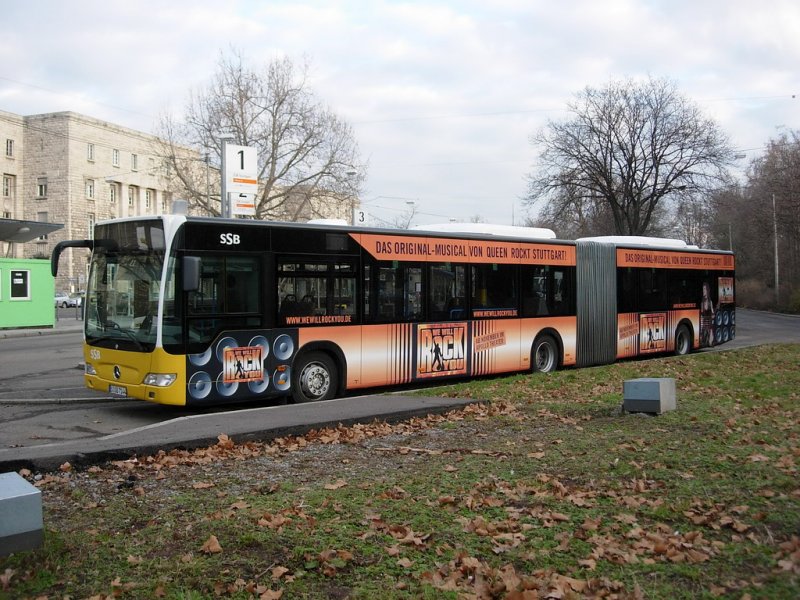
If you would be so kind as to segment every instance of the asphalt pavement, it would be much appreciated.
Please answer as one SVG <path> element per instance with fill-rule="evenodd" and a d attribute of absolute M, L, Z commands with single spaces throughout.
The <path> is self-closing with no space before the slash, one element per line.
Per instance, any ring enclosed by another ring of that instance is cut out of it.
<path fill-rule="evenodd" d="M 58 312 L 62 313 L 55 322 L 53 327 L 31 327 L 15 329 L 0 329 L 0 339 L 11 338 L 29 337 L 62 333 L 82 332 L 84 322 L 79 318 L 70 314 L 65 316 L 63 313 L 73 311 L 76 309 L 62 309 Z"/>
<path fill-rule="evenodd" d="M 377 419 L 386 422 L 399 422 L 415 416 L 443 413 L 477 402 L 473 399 L 427 397 L 391 393 L 348 397 L 322 402 L 242 409 L 184 416 L 108 435 L 54 443 L 20 447 L 0 448 L 0 473 L 26 468 L 36 471 L 53 471 L 66 462 L 79 468 L 103 462 L 153 454 L 160 450 L 189 449 L 217 444 L 219 434 L 226 434 L 236 442 L 251 441 L 265 441 L 289 435 L 301 435 L 311 430 L 331 426 L 370 423 Z M 61 317 L 52 328 L 30 328 L 0 330 L 0 338 L 15 338 L 81 332 L 83 321 L 71 317 Z"/>

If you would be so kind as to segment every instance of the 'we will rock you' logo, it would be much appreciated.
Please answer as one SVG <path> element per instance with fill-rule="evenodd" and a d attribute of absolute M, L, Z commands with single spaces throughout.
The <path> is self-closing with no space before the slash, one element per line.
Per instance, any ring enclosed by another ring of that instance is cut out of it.
<path fill-rule="evenodd" d="M 428 324 L 419 326 L 417 332 L 417 377 L 423 378 L 467 374 L 466 348 L 467 344 L 467 323 L 448 323 L 446 324 Z"/>

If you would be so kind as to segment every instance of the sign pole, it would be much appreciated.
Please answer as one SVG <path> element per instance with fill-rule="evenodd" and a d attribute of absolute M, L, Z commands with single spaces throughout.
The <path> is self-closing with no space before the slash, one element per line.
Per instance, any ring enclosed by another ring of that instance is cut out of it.
<path fill-rule="evenodd" d="M 228 138 L 223 137 L 222 142 L 221 165 L 221 203 L 220 214 L 221 218 L 229 218 L 229 210 L 227 192 L 227 179 L 226 150 Z"/>

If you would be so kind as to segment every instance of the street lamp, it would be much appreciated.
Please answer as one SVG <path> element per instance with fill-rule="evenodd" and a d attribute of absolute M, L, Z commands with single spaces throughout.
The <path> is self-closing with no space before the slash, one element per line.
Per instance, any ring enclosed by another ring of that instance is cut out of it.
<path fill-rule="evenodd" d="M 772 193 L 773 226 L 774 242 L 774 270 L 775 290 L 776 310 L 779 306 L 780 293 L 779 288 L 779 269 L 778 246 L 778 231 L 777 226 L 776 203 L 775 194 Z"/>
<path fill-rule="evenodd" d="M 356 199 L 357 199 L 355 187 L 353 181 L 358 175 L 358 171 L 351 169 L 345 172 L 348 179 L 349 192 L 348 196 L 350 212 L 350 224 L 354 226 L 357 224 L 356 205 Z"/>

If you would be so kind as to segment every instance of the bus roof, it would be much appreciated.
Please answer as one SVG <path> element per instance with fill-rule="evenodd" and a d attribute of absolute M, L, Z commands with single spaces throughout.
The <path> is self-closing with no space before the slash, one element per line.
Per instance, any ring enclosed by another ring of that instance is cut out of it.
<path fill-rule="evenodd" d="M 593 242 L 604 243 L 619 246 L 625 246 L 629 245 L 640 246 L 648 246 L 664 248 L 687 249 L 697 249 L 697 247 L 688 245 L 685 241 L 677 239 L 650 237 L 644 236 L 595 236 L 576 239 L 577 242 Z"/>
<path fill-rule="evenodd" d="M 428 231 L 452 233 L 481 234 L 502 237 L 507 237 L 531 239 L 556 239 L 556 234 L 552 230 L 543 228 L 526 227 L 480 223 L 444 223 L 440 224 L 421 225 L 410 228 L 413 231 Z"/>

